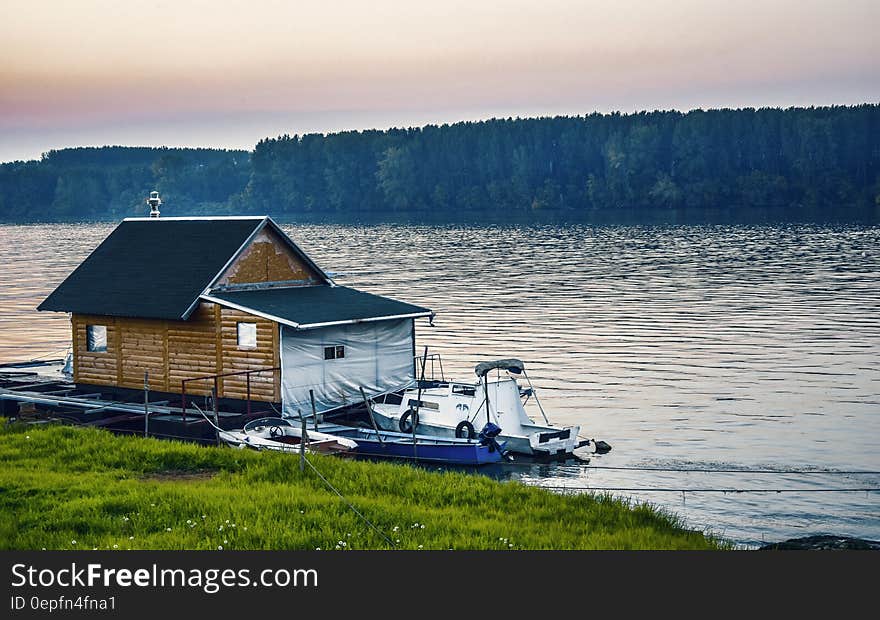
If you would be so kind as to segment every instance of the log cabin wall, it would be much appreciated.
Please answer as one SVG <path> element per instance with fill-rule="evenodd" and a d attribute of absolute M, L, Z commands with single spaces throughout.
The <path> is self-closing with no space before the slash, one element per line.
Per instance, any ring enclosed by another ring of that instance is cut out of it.
<path fill-rule="evenodd" d="M 278 324 L 266 319 L 247 314 L 237 310 L 216 306 L 219 317 L 217 323 L 219 327 L 218 338 L 220 354 L 218 358 L 223 373 L 229 373 L 272 368 L 280 366 L 278 330 Z M 279 402 L 280 398 L 280 371 L 255 373 L 250 376 L 251 399 Z M 247 382 L 246 376 L 223 377 L 221 391 L 226 397 L 242 399 L 246 398 Z M 240 322 L 256 324 L 257 346 L 253 348 L 238 347 L 238 326 Z"/>
<path fill-rule="evenodd" d="M 72 322 L 73 374 L 74 382 L 98 385 L 117 385 L 119 344 L 114 322 L 106 317 L 86 315 L 73 315 Z M 87 345 L 87 325 L 107 325 L 107 350 L 103 352 L 89 352 Z"/>
<path fill-rule="evenodd" d="M 208 303 L 201 303 L 187 321 L 165 321 L 73 314 L 72 319 L 74 362 L 74 382 L 91 385 L 143 389 L 144 370 L 149 371 L 151 390 L 177 394 L 181 392 L 181 380 L 190 378 L 248 370 L 267 370 L 251 376 L 251 400 L 280 402 L 280 371 L 269 371 L 280 364 L 278 325 L 272 321 Z M 221 397 L 245 399 L 247 390 L 246 377 L 223 377 L 218 384 Z M 88 352 L 86 330 L 88 325 L 103 325 L 107 327 L 107 350 L 103 352 Z M 256 323 L 257 340 L 255 348 L 238 347 L 238 322 Z M 213 386 L 213 380 L 188 382 L 186 390 L 192 394 L 208 394 Z"/>

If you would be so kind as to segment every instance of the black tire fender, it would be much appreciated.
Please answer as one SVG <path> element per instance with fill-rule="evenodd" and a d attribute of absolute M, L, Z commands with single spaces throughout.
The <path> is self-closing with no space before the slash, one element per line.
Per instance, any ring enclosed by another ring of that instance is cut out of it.
<path fill-rule="evenodd" d="M 408 409 L 401 417 L 398 425 L 400 432 L 407 433 L 413 432 L 413 426 L 418 426 L 419 420 L 418 414 L 412 409 Z"/>
<path fill-rule="evenodd" d="M 464 420 L 459 422 L 455 430 L 455 437 L 457 438 L 474 439 L 476 435 L 474 427 L 468 420 Z"/>

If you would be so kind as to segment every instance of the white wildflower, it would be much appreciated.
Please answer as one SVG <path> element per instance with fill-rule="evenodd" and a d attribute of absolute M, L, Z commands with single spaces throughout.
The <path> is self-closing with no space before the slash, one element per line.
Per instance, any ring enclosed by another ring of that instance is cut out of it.
<path fill-rule="evenodd" d="M 218 546 L 218 550 L 223 550 L 223 547 L 222 546 Z"/>

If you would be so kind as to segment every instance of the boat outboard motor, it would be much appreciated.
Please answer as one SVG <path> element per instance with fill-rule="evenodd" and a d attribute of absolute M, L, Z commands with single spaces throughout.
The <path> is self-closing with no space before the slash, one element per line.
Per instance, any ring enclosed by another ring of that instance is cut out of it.
<path fill-rule="evenodd" d="M 600 440 L 593 440 L 595 451 L 595 453 L 600 454 L 605 454 L 611 451 L 612 447 L 604 441 Z"/>
<path fill-rule="evenodd" d="M 504 450 L 502 445 L 499 444 L 496 438 L 503 431 L 500 427 L 493 423 L 487 421 L 487 424 L 483 427 L 478 436 L 481 445 L 488 445 L 491 451 L 498 451 L 502 456 L 508 460 L 513 460 L 508 455 L 506 450 Z"/>

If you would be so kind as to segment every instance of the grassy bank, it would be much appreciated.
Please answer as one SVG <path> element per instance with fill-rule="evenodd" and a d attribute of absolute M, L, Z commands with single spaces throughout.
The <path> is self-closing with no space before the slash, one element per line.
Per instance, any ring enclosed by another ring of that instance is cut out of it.
<path fill-rule="evenodd" d="M 0 549 L 385 549 L 391 546 L 324 485 L 313 471 L 299 472 L 297 457 L 112 435 L 106 431 L 58 426 L 33 427 L 0 422 Z M 644 506 L 633 507 L 606 497 L 560 496 L 517 483 L 502 483 L 472 474 L 430 472 L 402 465 L 364 462 L 312 456 L 311 461 L 359 510 L 401 549 L 713 549 L 720 544 L 700 533 L 686 530 L 673 518 Z"/>

